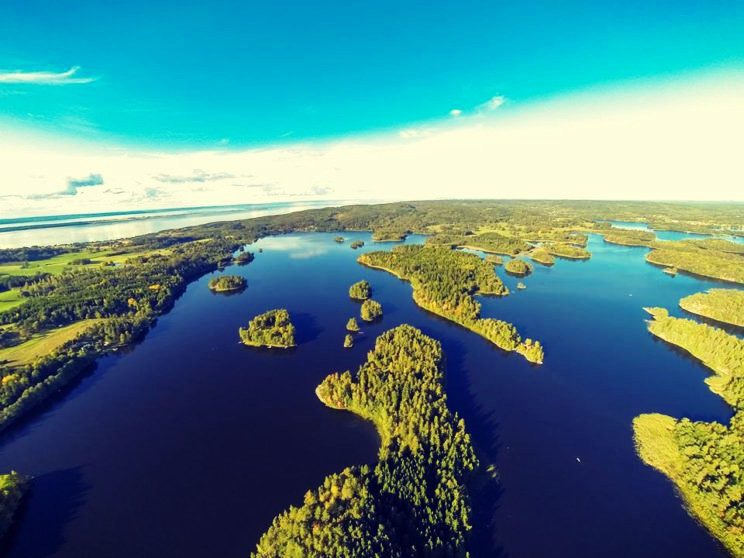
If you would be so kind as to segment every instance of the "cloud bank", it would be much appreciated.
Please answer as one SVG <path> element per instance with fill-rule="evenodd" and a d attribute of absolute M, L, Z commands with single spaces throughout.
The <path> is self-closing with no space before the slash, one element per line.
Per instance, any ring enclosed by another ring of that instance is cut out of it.
<path fill-rule="evenodd" d="M 95 78 L 89 77 L 81 77 L 75 76 L 80 68 L 76 66 L 64 72 L 58 72 L 38 71 L 34 72 L 18 71 L 12 71 L 0 72 L 0 84 L 27 84 L 50 85 L 86 84 L 95 81 Z"/>
<path fill-rule="evenodd" d="M 727 74 L 698 80 L 586 93 L 522 108 L 497 96 L 486 103 L 490 110 L 480 110 L 417 127 L 326 142 L 308 142 L 241 150 L 224 148 L 184 153 L 172 153 L 70 144 L 61 140 L 8 134 L 0 137 L 0 216 L 126 209 L 321 199 L 526 198 L 744 200 L 744 160 L 740 153 L 744 140 L 744 76 Z M 65 188 L 70 191 L 63 204 L 51 198 Z"/>

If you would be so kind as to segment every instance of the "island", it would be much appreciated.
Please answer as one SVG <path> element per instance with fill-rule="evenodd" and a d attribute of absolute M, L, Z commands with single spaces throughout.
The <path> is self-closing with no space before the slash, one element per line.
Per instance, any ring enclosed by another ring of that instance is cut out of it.
<path fill-rule="evenodd" d="M 369 282 L 365 280 L 361 280 L 351 285 L 349 289 L 349 294 L 350 298 L 357 300 L 364 300 L 368 299 L 371 295 L 371 287 Z"/>
<path fill-rule="evenodd" d="M 376 242 L 399 242 L 403 241 L 407 237 L 408 231 L 396 229 L 390 229 L 384 228 L 382 229 L 377 229 L 373 230 L 372 239 Z"/>
<path fill-rule="evenodd" d="M 285 309 L 274 309 L 258 315 L 250 320 L 248 327 L 239 329 L 240 338 L 242 343 L 249 346 L 275 348 L 289 348 L 295 346 L 295 327 L 291 322 L 289 312 Z"/>
<path fill-rule="evenodd" d="M 684 418 L 680 420 L 661 414 L 644 414 L 634 418 L 633 427 L 637 451 L 643 461 L 668 476 L 678 489 L 688 509 L 735 557 L 744 556 L 744 508 L 741 504 L 744 484 L 744 368 L 744 340 L 709 325 L 670 316 L 667 310 L 662 308 L 647 308 L 652 317 L 647 327 L 653 335 L 688 352 L 712 370 L 714 375 L 705 380 L 712 391 L 722 397 L 736 411 L 728 427 L 715 422 L 695 421 Z"/>
<path fill-rule="evenodd" d="M 523 277 L 533 272 L 533 267 L 527 262 L 518 258 L 514 258 L 506 262 L 504 266 L 505 271 L 510 274 L 516 276 Z"/>
<path fill-rule="evenodd" d="M 549 242 L 544 245 L 546 249 L 551 255 L 565 259 L 584 260 L 591 258 L 591 253 L 586 248 L 563 242 Z"/>
<path fill-rule="evenodd" d="M 0 475 L 0 540 L 4 536 L 12 524 L 14 516 L 17 511 L 28 488 L 29 480 L 28 478 L 16 472 L 11 472 L 7 474 Z"/>
<path fill-rule="evenodd" d="M 340 236 L 336 236 L 334 239 L 335 242 L 338 243 L 344 243 L 345 241 L 344 237 Z"/>
<path fill-rule="evenodd" d="M 452 249 L 446 246 L 428 245 L 404 245 L 389 251 L 377 251 L 360 255 L 357 261 L 366 266 L 386 271 L 412 283 L 415 304 L 433 313 L 457 323 L 486 338 L 503 350 L 518 352 L 531 362 L 538 364 L 543 362 L 544 352 L 540 343 L 531 339 L 522 340 L 512 324 L 491 318 L 480 318 L 481 304 L 474 299 L 475 294 L 504 296 L 509 292 L 495 272 L 493 267 L 476 255 Z"/>
<path fill-rule="evenodd" d="M 517 283 L 516 287 L 520 290 L 524 290 L 528 287 L 521 281 Z"/>
<path fill-rule="evenodd" d="M 351 333 L 347 333 L 344 338 L 344 340 L 343 344 L 344 348 L 349 348 L 353 347 L 354 339 L 353 335 Z"/>
<path fill-rule="evenodd" d="M 362 320 L 367 322 L 371 322 L 379 319 L 382 317 L 383 313 L 382 307 L 380 303 L 372 299 L 367 299 L 361 304 L 360 312 Z"/>
<path fill-rule="evenodd" d="M 350 247 L 355 250 L 364 246 L 365 242 L 360 240 L 356 240 L 352 242 L 351 241 Z"/>
<path fill-rule="evenodd" d="M 353 333 L 361 331 L 358 323 L 355 317 L 351 317 L 347 322 L 346 326 L 346 330 Z"/>
<path fill-rule="evenodd" d="M 209 289 L 217 293 L 236 292 L 245 289 L 247 285 L 246 279 L 240 276 L 234 275 L 222 275 L 210 279 L 208 285 Z"/>
<path fill-rule="evenodd" d="M 351 412 L 374 423 L 381 438 L 377 466 L 362 465 L 350 467 L 327 477 L 319 488 L 307 492 L 301 505 L 291 507 L 276 517 L 257 545 L 251 558 L 285 558 L 292 555 L 310 558 L 380 556 L 466 556 L 465 545 L 472 525 L 470 501 L 466 482 L 479 465 L 463 420 L 449 410 L 443 384 L 443 356 L 440 343 L 410 325 L 401 325 L 380 335 L 366 361 L 353 376 L 349 371 L 331 374 L 315 389 L 319 399 L 331 408 Z"/>
<path fill-rule="evenodd" d="M 696 293 L 680 300 L 680 307 L 686 311 L 716 321 L 744 328 L 744 291 L 733 289 L 712 289 L 703 293 Z"/>

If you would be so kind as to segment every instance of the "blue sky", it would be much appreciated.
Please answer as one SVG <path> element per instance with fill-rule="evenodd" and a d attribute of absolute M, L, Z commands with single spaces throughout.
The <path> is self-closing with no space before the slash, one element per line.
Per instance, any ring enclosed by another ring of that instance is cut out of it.
<path fill-rule="evenodd" d="M 311 138 L 326 138 L 441 118 L 454 108 L 467 110 L 496 95 L 505 95 L 514 105 L 593 86 L 605 86 L 641 78 L 666 77 L 744 61 L 744 3 L 735 1 L 615 2 L 374 1 L 263 1 L 213 2 L 133 0 L 127 2 L 8 0 L 0 3 L 0 70 L 61 72 L 79 66 L 76 76 L 93 78 L 92 83 L 63 86 L 6 85 L 0 93 L 0 116 L 12 118 L 15 126 L 39 127 L 59 134 L 173 148 L 219 145 L 243 146 Z"/>
<path fill-rule="evenodd" d="M 0 216 L 312 199 L 377 199 L 471 197 L 714 199 L 743 200 L 744 170 L 735 146 L 744 142 L 744 2 L 737 0 L 496 2 L 492 1 L 242 1 L 204 2 L 159 0 L 101 1 L 5 0 L 0 3 Z"/>

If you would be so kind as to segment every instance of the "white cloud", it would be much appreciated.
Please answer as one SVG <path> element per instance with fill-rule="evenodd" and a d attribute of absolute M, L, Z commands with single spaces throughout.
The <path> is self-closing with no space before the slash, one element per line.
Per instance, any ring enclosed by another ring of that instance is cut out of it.
<path fill-rule="evenodd" d="M 96 78 L 88 77 L 77 77 L 76 74 L 80 68 L 76 66 L 66 71 L 62 72 L 36 71 L 37 72 L 15 71 L 10 71 L 0 72 L 0 84 L 28 84 L 51 85 L 84 84 L 93 82 Z"/>
<path fill-rule="evenodd" d="M 325 142 L 283 144 L 251 149 L 220 149 L 174 153 L 74 144 L 67 140 L 8 132 L 0 136 L 0 216 L 126 209 L 321 199 L 543 198 L 604 199 L 711 199 L 744 201 L 744 161 L 739 150 L 744 141 L 744 76 L 730 73 L 699 80 L 581 94 L 529 106 L 512 105 L 511 110 L 450 119 L 404 130 Z M 99 173 L 105 177 L 105 187 L 78 188 L 73 196 L 49 198 L 67 186 L 69 177 L 94 177 Z"/>
<path fill-rule="evenodd" d="M 498 95 L 493 97 L 486 102 L 479 106 L 479 109 L 485 111 L 493 111 L 499 108 L 506 102 L 506 98 L 502 95 Z"/>
<path fill-rule="evenodd" d="M 460 109 L 453 109 L 448 113 L 453 117 L 458 117 L 462 115 L 462 110 Z"/>

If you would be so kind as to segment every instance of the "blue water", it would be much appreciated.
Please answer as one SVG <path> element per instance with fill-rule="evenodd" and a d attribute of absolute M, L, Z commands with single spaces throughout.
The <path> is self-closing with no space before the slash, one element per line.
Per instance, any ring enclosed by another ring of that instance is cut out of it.
<path fill-rule="evenodd" d="M 350 414 L 325 408 L 314 396 L 314 387 L 331 371 L 357 368 L 379 332 L 405 322 L 440 340 L 446 354 L 448 404 L 464 417 L 482 462 L 498 467 L 500 483 L 474 485 L 473 557 L 724 557 L 716 542 L 684 511 L 670 481 L 638 460 L 633 447 L 631 421 L 640 412 L 659 412 L 698 419 L 728 421 L 732 412 L 704 383 L 705 367 L 654 338 L 645 330 L 643 305 L 664 306 L 675 312 L 680 297 L 711 287 L 714 283 L 682 275 L 671 277 L 643 261 L 646 249 L 610 245 L 590 237 L 591 261 L 558 261 L 551 269 L 540 266 L 524 280 L 528 288 L 505 298 L 483 298 L 484 315 L 504 318 L 546 345 L 545 364 L 536 368 L 517 355 L 504 353 L 474 334 L 418 308 L 411 299 L 411 286 L 387 273 L 365 268 L 354 262 L 359 252 L 333 242 L 334 234 L 293 234 L 261 240 L 250 249 L 264 248 L 252 264 L 227 270 L 247 277 L 248 289 L 234 296 L 213 295 L 207 288 L 209 275 L 191 284 L 183 296 L 140 345 L 127 354 L 107 358 L 68 394 L 5 436 L 0 449 L 0 470 L 14 469 L 35 475 L 33 490 L 5 551 L 9 558 L 104 556 L 108 557 L 157 556 L 161 558 L 245 557 L 276 514 L 301 500 L 305 491 L 320 484 L 324 476 L 352 464 L 375 462 L 378 439 L 371 425 Z M 285 353 L 239 346 L 236 332 L 253 314 L 275 307 L 287 307 L 298 327 L 300 346 Z M 359 310 L 346 294 L 350 282 L 368 278 L 385 312 L 381 322 L 364 326 L 364 334 L 351 351 L 342 349 L 345 321 Z M 378 249 L 366 233 L 345 233 L 346 238 L 366 240 L 363 250 Z M 503 277 L 512 290 L 517 280 Z"/>
<path fill-rule="evenodd" d="M 740 237 L 725 235 L 716 236 L 694 233 L 651 229 L 645 222 L 634 222 L 613 220 L 608 222 L 614 227 L 625 229 L 640 230 L 654 232 L 657 238 L 661 240 L 675 241 L 689 239 L 699 239 L 720 238 L 739 243 L 744 243 L 744 237 Z"/>
<path fill-rule="evenodd" d="M 28 246 L 39 246 L 113 240 L 157 232 L 168 229 L 192 226 L 223 220 L 238 220 L 328 206 L 336 202 L 325 201 L 284 202 L 227 206 L 201 207 L 113 212 L 93 214 L 77 214 L 50 216 L 0 218 L 0 249 Z"/>

